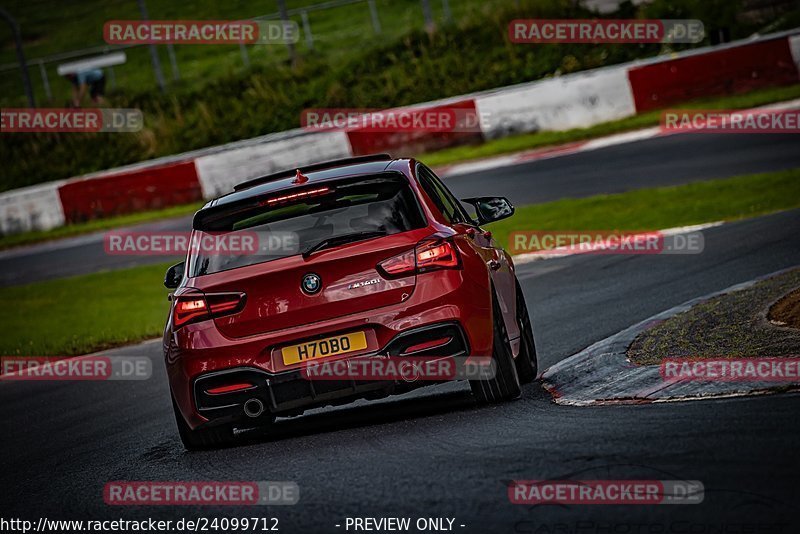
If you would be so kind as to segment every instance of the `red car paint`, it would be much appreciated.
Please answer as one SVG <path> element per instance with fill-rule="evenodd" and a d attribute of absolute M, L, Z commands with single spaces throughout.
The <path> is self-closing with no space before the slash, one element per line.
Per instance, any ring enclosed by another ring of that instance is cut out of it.
<path fill-rule="evenodd" d="M 164 332 L 164 351 L 170 386 L 177 408 L 191 429 L 213 423 L 211 416 L 198 412 L 194 388 L 197 379 L 226 370 L 254 369 L 276 378 L 297 369 L 303 364 L 285 365 L 280 356 L 281 347 L 316 338 L 357 331 L 366 332 L 367 348 L 333 358 L 348 358 L 379 351 L 398 335 L 427 325 L 456 324 L 462 329 L 471 355 L 488 356 L 493 352 L 492 293 L 494 288 L 514 357 L 519 353 L 520 330 L 516 318 L 516 281 L 511 257 L 492 239 L 491 234 L 471 223 L 451 224 L 419 181 L 420 163 L 412 159 L 401 159 L 373 164 L 343 164 L 315 172 L 304 170 L 300 184 L 294 175 L 239 190 L 205 206 L 212 209 L 226 198 L 243 199 L 253 196 L 273 198 L 288 195 L 297 188 L 322 187 L 344 177 L 394 172 L 406 179 L 418 202 L 426 224 L 422 228 L 326 248 L 305 258 L 299 254 L 200 276 L 191 276 L 187 262 L 181 283 L 172 296 L 173 305 Z M 460 267 L 388 278 L 378 268 L 378 263 L 413 249 L 419 242 L 431 237 L 449 239 L 458 251 Z M 176 328 L 175 303 L 181 296 L 198 294 L 245 294 L 238 312 L 192 321 Z M 307 295 L 300 286 L 305 274 L 317 273 L 324 283 L 318 294 Z M 216 386 L 213 391 L 241 390 L 241 378 Z M 349 289 L 350 284 L 376 279 L 380 282 Z"/>

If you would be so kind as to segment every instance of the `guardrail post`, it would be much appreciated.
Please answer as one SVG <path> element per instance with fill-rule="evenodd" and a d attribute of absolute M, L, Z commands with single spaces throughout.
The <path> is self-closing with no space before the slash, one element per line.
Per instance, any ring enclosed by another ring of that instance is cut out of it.
<path fill-rule="evenodd" d="M 239 43 L 239 46 L 243 62 L 246 69 L 250 68 L 250 64 L 249 55 L 247 49 L 244 43 Z"/>
<path fill-rule="evenodd" d="M 177 81 L 180 79 L 180 74 L 174 50 L 173 44 L 169 43 L 167 46 L 168 57 L 169 57 L 171 69 L 173 75 L 173 79 Z"/>
<path fill-rule="evenodd" d="M 47 72 L 43 60 L 40 59 L 38 62 L 40 72 L 44 89 L 47 100 L 52 100 L 52 95 L 48 77 Z"/>
<path fill-rule="evenodd" d="M 115 89 L 117 85 L 116 82 L 115 72 L 113 66 L 110 66 L 106 68 L 108 68 L 109 76 L 110 88 Z M 109 47 L 105 46 L 103 50 L 103 54 L 107 54 L 109 51 Z"/>
<path fill-rule="evenodd" d="M 158 85 L 161 91 L 166 93 L 166 85 L 157 50 L 155 44 L 149 44 L 149 49 L 155 77 Z M 144 0 L 137 0 L 142 20 L 147 22 L 148 16 L 146 6 Z"/>
<path fill-rule="evenodd" d="M 430 2 L 430 0 L 421 0 L 422 8 L 425 21 L 425 27 L 428 32 L 432 32 L 435 28 L 435 24 L 433 18 Z"/>
<path fill-rule="evenodd" d="M 0 6 L 0 14 L 8 23 L 11 29 L 15 43 L 16 53 L 23 79 L 23 84 L 29 107 L 35 107 L 35 100 L 26 60 L 25 60 L 19 26 L 15 19 L 4 9 Z"/>
<path fill-rule="evenodd" d="M 278 4 L 280 17 L 281 21 L 285 23 L 289 21 L 289 19 L 285 0 L 278 0 Z M 292 42 L 287 42 L 287 47 L 292 67 L 296 65 L 297 61 L 296 53 L 294 45 Z"/>
<path fill-rule="evenodd" d="M 304 9 L 301 13 L 302 22 L 307 45 L 310 50 L 314 50 L 314 40 L 309 20 L 307 11 Z"/>
<path fill-rule="evenodd" d="M 371 18 L 373 29 L 375 34 L 379 35 L 383 32 L 381 26 L 376 5 L 374 0 L 368 0 L 368 2 Z"/>
<path fill-rule="evenodd" d="M 450 7 L 449 0 L 442 0 L 442 4 L 444 16 L 445 21 L 450 22 L 452 21 L 452 13 Z"/>

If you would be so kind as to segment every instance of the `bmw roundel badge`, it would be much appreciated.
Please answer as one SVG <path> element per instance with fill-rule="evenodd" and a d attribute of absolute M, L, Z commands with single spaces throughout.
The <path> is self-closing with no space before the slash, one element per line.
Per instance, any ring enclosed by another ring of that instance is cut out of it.
<path fill-rule="evenodd" d="M 321 278 L 317 274 L 313 273 L 308 273 L 303 277 L 301 285 L 301 289 L 307 294 L 312 295 L 318 293 L 322 287 Z"/>

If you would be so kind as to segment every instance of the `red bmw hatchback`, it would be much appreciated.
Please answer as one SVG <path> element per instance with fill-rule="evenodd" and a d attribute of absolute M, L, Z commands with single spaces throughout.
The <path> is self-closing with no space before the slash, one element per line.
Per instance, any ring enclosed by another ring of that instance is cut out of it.
<path fill-rule="evenodd" d="M 257 242 L 255 253 L 227 248 L 192 247 L 185 261 L 169 269 L 164 285 L 174 290 L 163 345 L 173 404 L 181 440 L 188 449 L 222 446 L 234 440 L 234 428 L 268 427 L 278 416 L 296 416 L 312 408 L 403 393 L 435 381 L 383 380 L 309 380 L 302 370 L 310 363 L 358 359 L 483 357 L 492 361 L 493 374 L 469 382 L 477 402 L 487 403 L 518 398 L 521 383 L 532 381 L 537 373 L 536 353 L 530 320 L 511 258 L 480 225 L 512 216 L 515 210 L 506 198 L 486 197 L 463 199 L 468 211 L 429 168 L 413 159 L 393 159 L 386 154 L 335 161 L 262 177 L 237 185 L 233 192 L 208 203 L 193 218 L 192 242 Z"/>

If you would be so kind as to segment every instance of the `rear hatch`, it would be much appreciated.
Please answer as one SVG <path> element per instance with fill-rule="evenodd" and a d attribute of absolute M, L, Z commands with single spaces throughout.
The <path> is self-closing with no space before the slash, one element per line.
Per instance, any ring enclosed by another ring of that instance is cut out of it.
<path fill-rule="evenodd" d="M 246 303 L 241 313 L 215 318 L 215 324 L 225 336 L 236 338 L 265 333 L 366 311 L 402 302 L 410 296 L 415 286 L 415 275 L 388 280 L 381 275 L 375 266 L 382 261 L 412 249 L 429 232 L 412 190 L 404 176 L 397 173 L 386 173 L 381 175 L 305 184 L 232 205 L 207 208 L 195 217 L 195 234 L 221 236 L 235 242 L 237 237 L 254 239 L 258 243 L 255 253 L 248 251 L 236 254 L 202 250 L 190 254 L 189 269 L 191 284 L 206 293 L 242 292 L 246 294 Z"/>

